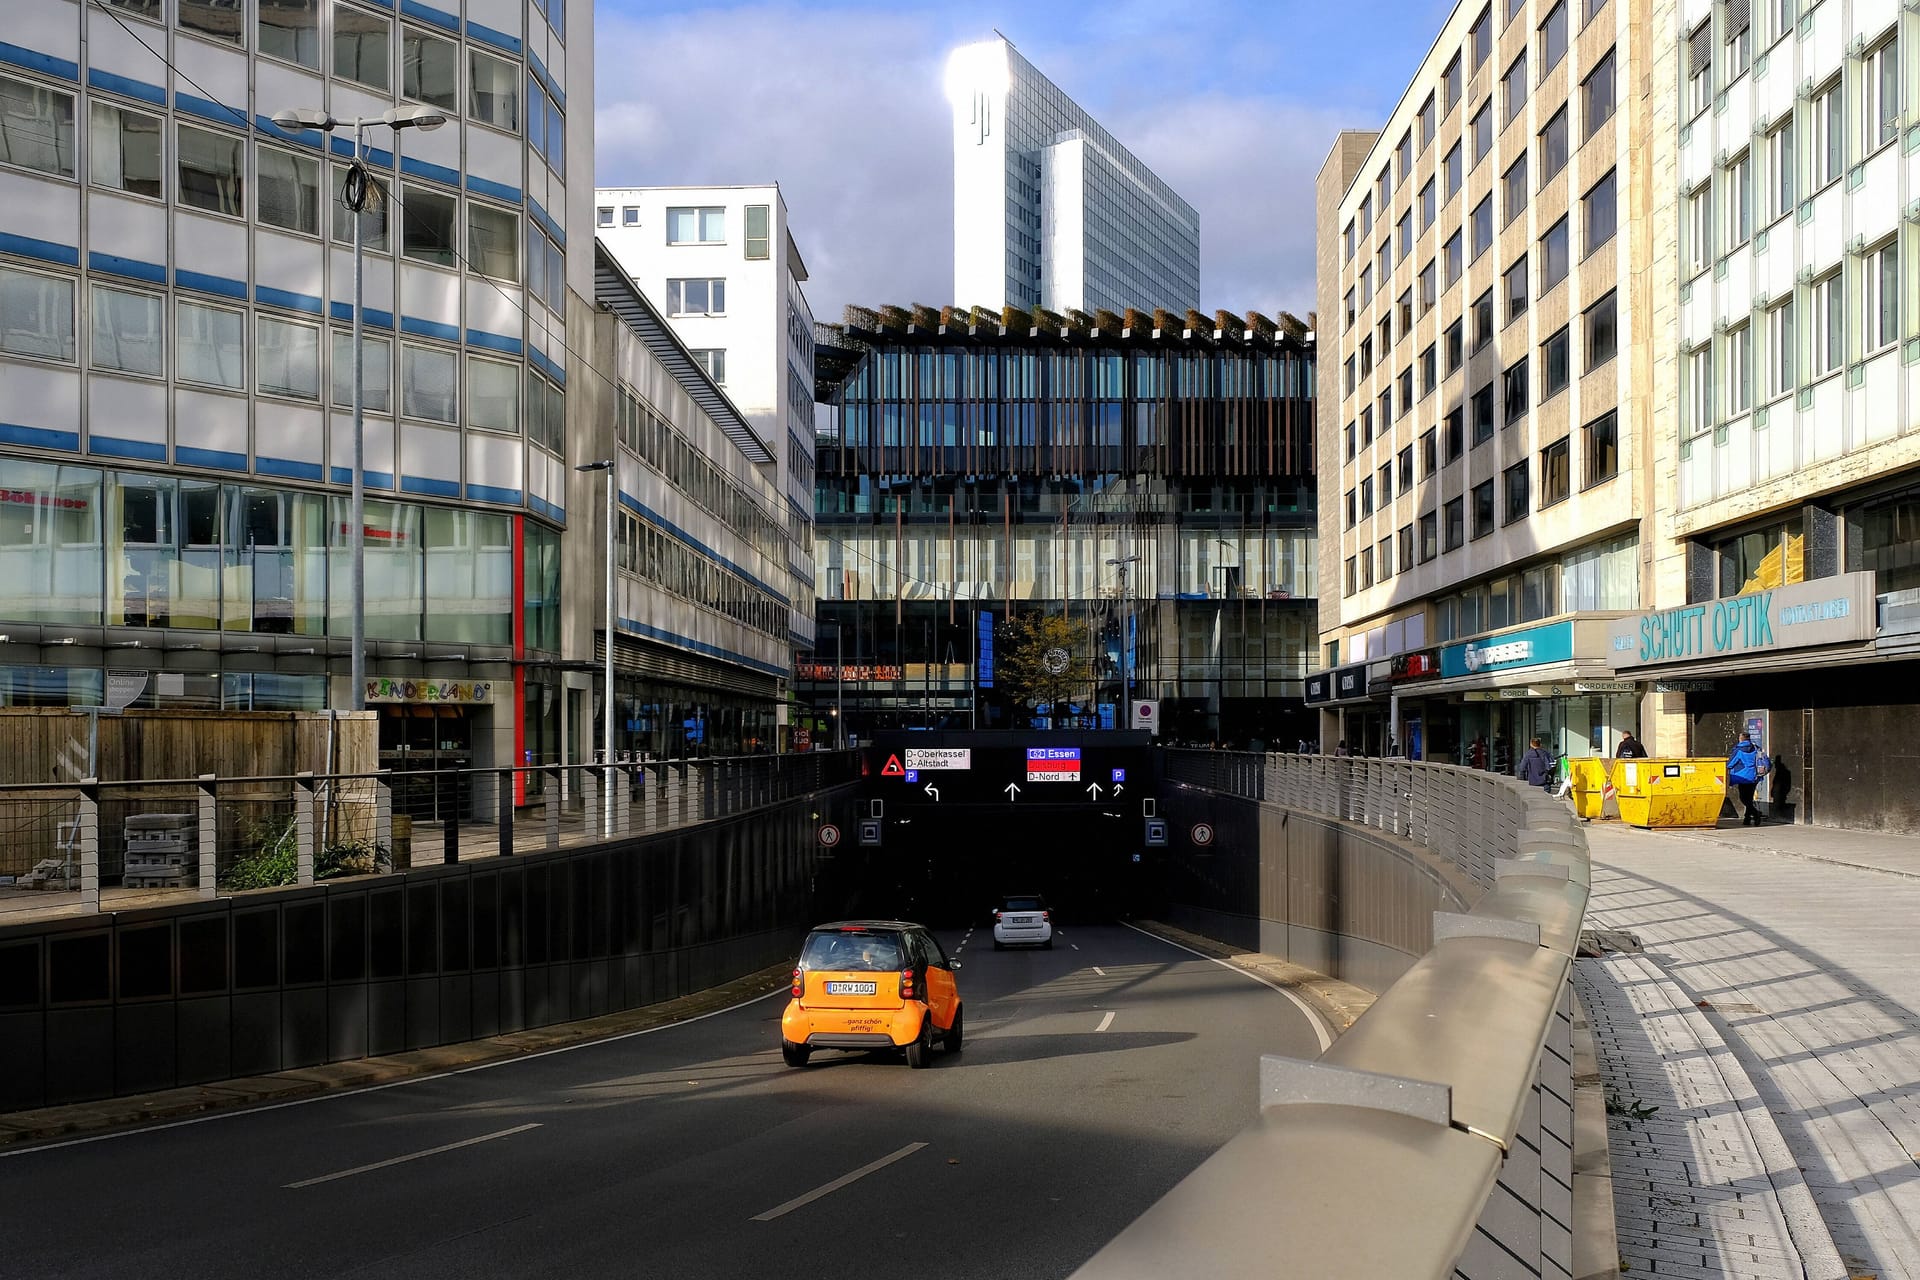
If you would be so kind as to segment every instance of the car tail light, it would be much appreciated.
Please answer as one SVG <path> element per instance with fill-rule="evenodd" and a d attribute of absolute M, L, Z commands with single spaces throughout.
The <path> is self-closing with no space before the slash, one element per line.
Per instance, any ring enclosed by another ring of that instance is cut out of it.
<path fill-rule="evenodd" d="M 903 968 L 900 972 L 900 996 L 903 1000 L 915 998 L 915 971 L 911 968 Z"/>
<path fill-rule="evenodd" d="M 1002 919 L 1002 911 L 999 909 L 994 909 L 993 914 L 996 924 Z"/>
<path fill-rule="evenodd" d="M 803 994 L 803 969 L 796 967 L 793 972 L 791 990 L 791 996 L 795 999 L 801 998 Z"/>
<path fill-rule="evenodd" d="M 1043 922 L 1050 922 L 1050 910 L 1042 910 L 1041 915 Z"/>

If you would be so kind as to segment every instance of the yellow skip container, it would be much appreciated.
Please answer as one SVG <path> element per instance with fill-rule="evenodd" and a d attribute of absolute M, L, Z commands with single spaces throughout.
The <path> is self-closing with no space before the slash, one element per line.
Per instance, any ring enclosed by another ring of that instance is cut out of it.
<path fill-rule="evenodd" d="M 1726 762 L 1717 759 L 1630 759 L 1613 761 L 1613 780 L 1622 819 L 1626 824 L 1647 829 L 1680 828 L 1710 828 L 1716 826 L 1727 794 Z"/>
<path fill-rule="evenodd" d="M 1611 791 L 1610 768 L 1613 762 L 1603 757 L 1570 758 L 1567 762 L 1572 785 L 1571 793 L 1576 815 L 1585 820 L 1618 819 L 1620 814 Z"/>

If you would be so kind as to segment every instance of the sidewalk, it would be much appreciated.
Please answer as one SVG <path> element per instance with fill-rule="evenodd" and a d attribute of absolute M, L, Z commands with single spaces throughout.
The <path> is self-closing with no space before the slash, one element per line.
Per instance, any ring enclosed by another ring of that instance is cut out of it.
<path fill-rule="evenodd" d="M 1588 927 L 1635 933 L 1645 951 L 1580 962 L 1578 980 L 1593 1019 L 1605 1083 L 1626 1109 L 1636 1100 L 1661 1109 L 1641 1119 L 1618 1113 L 1610 1124 L 1622 1256 L 1632 1275 L 1920 1278 L 1920 839 L 1796 826 L 1660 834 L 1596 823 L 1586 829 L 1594 865 Z"/>

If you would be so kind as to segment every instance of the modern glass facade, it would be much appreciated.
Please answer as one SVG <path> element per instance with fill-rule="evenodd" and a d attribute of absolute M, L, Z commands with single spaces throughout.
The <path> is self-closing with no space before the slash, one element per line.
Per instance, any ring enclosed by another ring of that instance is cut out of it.
<path fill-rule="evenodd" d="M 1199 740 L 1284 739 L 1312 656 L 1316 584 L 1312 347 L 1259 329 L 1214 341 L 1080 330 L 1034 336 L 993 326 L 896 324 L 883 318 L 835 337 L 857 353 L 841 379 L 821 390 L 841 430 L 822 436 L 817 455 L 818 594 L 825 641 L 800 665 L 802 693 L 823 711 L 845 698 L 849 731 L 927 724 L 1002 726 L 1023 723 L 1026 714 L 988 686 L 978 651 L 982 616 L 996 626 L 1011 613 L 1064 613 L 1088 627 L 1094 678 L 1083 699 L 1052 718 L 1097 728 L 1123 722 L 1122 666 L 1132 670 L 1132 697 L 1163 698 L 1166 733 Z M 1124 587 L 1113 561 L 1136 555 Z"/>

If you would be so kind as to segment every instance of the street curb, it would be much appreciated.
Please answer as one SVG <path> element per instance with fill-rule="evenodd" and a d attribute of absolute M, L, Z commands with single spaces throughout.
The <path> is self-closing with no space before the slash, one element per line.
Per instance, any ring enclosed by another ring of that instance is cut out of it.
<path fill-rule="evenodd" d="M 1742 842 L 1680 830 L 1665 830 L 1658 834 L 1680 837 L 1694 842 L 1746 853 L 1766 853 L 1813 863 L 1880 874 L 1910 880 L 1920 880 L 1920 874 L 1883 866 L 1795 850 L 1782 849 L 1775 846 Z M 1844 836 L 1844 831 L 1835 828 L 1835 835 Z"/>
<path fill-rule="evenodd" d="M 1129 920 L 1134 927 L 1228 964 L 1244 972 L 1278 984 L 1310 1004 L 1335 1038 L 1347 1031 L 1377 997 L 1357 986 L 1269 954 L 1239 950 L 1204 935 L 1195 934 L 1157 920 Z"/>
<path fill-rule="evenodd" d="M 791 962 L 784 962 L 716 987 L 643 1008 L 382 1057 L 350 1060 L 149 1093 L 0 1114 L 0 1155 L 50 1140 L 79 1137 L 152 1123 L 410 1082 L 590 1044 L 619 1036 L 666 1026 L 725 1009 L 777 991 L 790 982 Z"/>

